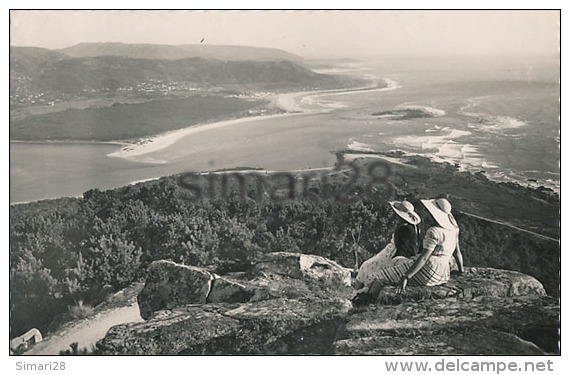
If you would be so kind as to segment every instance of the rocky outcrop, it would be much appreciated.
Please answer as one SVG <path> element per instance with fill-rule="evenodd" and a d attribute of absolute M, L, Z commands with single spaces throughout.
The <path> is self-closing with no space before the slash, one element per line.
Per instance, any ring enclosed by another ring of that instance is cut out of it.
<path fill-rule="evenodd" d="M 438 286 L 409 286 L 402 295 L 396 295 L 396 288 L 390 285 L 382 289 L 375 304 L 353 310 L 345 325 L 340 330 L 332 350 L 333 354 L 437 354 L 456 355 L 499 354 L 506 355 L 555 353 L 558 349 L 558 322 L 560 309 L 558 301 L 548 297 L 541 283 L 533 277 L 512 271 L 483 268 L 466 268 L 464 274 L 453 278 L 448 283 Z"/>
<path fill-rule="evenodd" d="M 270 253 L 245 273 L 219 276 L 202 269 L 163 261 L 151 263 L 146 284 L 138 299 L 144 322 L 112 327 L 98 346 L 99 354 L 158 354 L 163 355 L 186 354 L 474 354 L 506 355 L 555 353 L 558 349 L 559 302 L 545 295 L 543 286 L 535 278 L 512 271 L 470 268 L 461 277 L 455 277 L 445 285 L 434 287 L 409 287 L 403 296 L 395 296 L 395 287 L 384 287 L 376 302 L 366 306 L 353 308 L 349 300 L 356 293 L 350 286 L 350 271 L 325 258 L 295 253 Z"/>
<path fill-rule="evenodd" d="M 258 301 L 276 298 L 287 298 L 320 297 L 324 298 L 337 297 L 350 299 L 354 293 L 351 283 L 350 270 L 342 267 L 336 263 L 320 256 L 292 253 L 278 252 L 266 254 L 251 270 L 248 275 L 235 275 L 220 276 L 201 268 L 177 264 L 171 261 L 163 260 L 155 261 L 149 266 L 147 279 L 143 291 L 139 294 L 138 299 L 142 318 L 147 319 L 156 311 L 178 307 L 193 303 L 239 302 Z"/>
<path fill-rule="evenodd" d="M 99 353 L 105 355 L 114 354 L 145 355 L 206 354 L 210 355 L 231 354 L 318 354 L 327 352 L 332 344 L 338 327 L 351 308 L 350 301 L 338 299 L 305 299 L 299 300 L 277 299 L 241 304 L 222 304 L 190 305 L 160 312 L 144 323 L 134 323 L 112 327 L 104 339 L 99 345 Z"/>
<path fill-rule="evenodd" d="M 446 334 L 433 334 L 425 337 L 387 336 L 377 336 L 358 339 L 337 341 L 334 345 L 334 353 L 344 355 L 495 355 L 499 353 L 503 355 L 541 355 L 545 353 L 533 343 L 525 341 L 514 335 L 498 331 L 488 332 L 459 332 L 452 335 Z"/>
<path fill-rule="evenodd" d="M 546 292 L 542 284 L 533 277 L 518 272 L 505 270 L 500 270 L 489 268 L 474 268 L 466 267 L 464 272 L 461 276 L 455 277 L 443 285 L 426 287 L 427 286 L 409 286 L 404 294 L 400 295 L 396 295 L 396 287 L 392 286 L 387 286 L 382 289 L 378 297 L 378 303 L 385 304 L 390 304 L 401 303 L 407 301 L 417 301 L 427 299 L 438 299 L 455 297 L 465 299 L 471 299 L 480 296 L 491 296 L 496 298 L 522 296 L 526 295 L 545 296 Z"/>
<path fill-rule="evenodd" d="M 319 256 L 296 253 L 278 252 L 266 254 L 261 260 L 256 263 L 252 269 L 252 273 L 257 276 L 266 274 L 279 275 L 295 279 L 311 280 L 319 283 L 323 286 L 332 289 L 337 289 L 351 286 L 351 274 L 350 270 L 340 266 L 335 262 Z"/>
<path fill-rule="evenodd" d="M 351 285 L 351 270 L 343 267 L 334 262 L 323 257 L 296 253 L 277 252 L 267 254 L 257 263 L 252 268 L 248 285 L 255 292 L 252 301 L 274 298 L 302 298 L 308 296 L 325 298 L 336 297 L 348 299 L 352 298 L 355 292 Z"/>
<path fill-rule="evenodd" d="M 392 355 L 405 354 L 501 354 L 505 355 L 556 353 L 558 339 L 557 332 L 559 309 L 558 303 L 554 298 L 531 295 L 508 298 L 499 298 L 489 295 L 466 299 L 452 297 L 438 300 L 408 301 L 398 305 L 386 305 L 374 304 L 353 310 L 347 322 L 340 330 L 332 350 L 336 354 L 388 354 Z M 501 338 L 505 340 L 503 344 L 498 343 Z M 470 341 L 464 342 L 459 337 Z M 515 336 L 510 338 L 503 334 Z"/>

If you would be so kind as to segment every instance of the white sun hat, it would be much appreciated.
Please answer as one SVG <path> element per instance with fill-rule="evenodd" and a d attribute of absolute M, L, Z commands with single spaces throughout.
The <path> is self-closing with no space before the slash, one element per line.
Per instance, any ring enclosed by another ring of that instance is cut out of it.
<path fill-rule="evenodd" d="M 420 224 L 421 220 L 420 216 L 415 212 L 413 204 L 405 200 L 403 201 L 393 201 L 389 202 L 393 210 L 403 219 L 409 223 L 415 225 Z"/>
<path fill-rule="evenodd" d="M 453 230 L 458 228 L 457 223 L 451 212 L 451 205 L 448 200 L 444 198 L 438 199 L 421 200 L 422 203 L 431 214 L 438 224 L 442 227 L 446 229 Z"/>

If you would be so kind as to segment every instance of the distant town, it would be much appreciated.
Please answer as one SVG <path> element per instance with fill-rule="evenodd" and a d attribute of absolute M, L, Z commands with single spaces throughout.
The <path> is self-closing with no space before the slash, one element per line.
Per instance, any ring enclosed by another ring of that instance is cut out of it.
<path fill-rule="evenodd" d="M 167 81 L 151 79 L 131 86 L 124 86 L 116 88 L 83 88 L 81 92 L 76 94 L 64 93 L 58 91 L 30 92 L 24 89 L 17 93 L 10 95 L 10 106 L 15 108 L 23 106 L 55 106 L 57 103 L 81 99 L 87 99 L 107 94 L 112 95 L 142 98 L 155 99 L 169 95 L 177 97 L 181 96 L 185 96 L 189 93 L 219 95 L 228 98 L 237 98 L 245 100 L 251 100 L 266 99 L 272 94 L 266 91 L 252 92 L 235 90 L 219 87 L 211 87 L 207 88 L 199 87 L 188 82 Z"/>

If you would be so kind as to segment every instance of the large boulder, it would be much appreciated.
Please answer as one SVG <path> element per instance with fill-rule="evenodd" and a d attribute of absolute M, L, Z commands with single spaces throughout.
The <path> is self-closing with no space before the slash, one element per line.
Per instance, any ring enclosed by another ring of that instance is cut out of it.
<path fill-rule="evenodd" d="M 267 254 L 255 264 L 250 272 L 251 278 L 249 283 L 255 292 L 254 300 L 283 297 L 292 298 L 299 298 L 307 296 L 350 298 L 354 295 L 354 290 L 351 286 L 351 270 L 343 267 L 336 263 L 323 257 L 298 253 L 276 252 Z"/>
<path fill-rule="evenodd" d="M 210 292 L 213 276 L 208 271 L 196 267 L 178 264 L 174 262 L 165 260 L 152 262 L 148 268 L 148 274 L 144 288 L 139 294 L 137 299 L 142 319 L 148 319 L 155 312 L 164 309 L 168 309 L 192 303 L 205 303 Z"/>
<path fill-rule="evenodd" d="M 104 355 L 146 355 L 169 354 L 180 354 L 191 349 L 188 353 L 199 354 L 218 354 L 209 352 L 213 346 L 227 335 L 236 331 L 239 322 L 218 312 L 214 305 L 189 305 L 187 306 L 157 312 L 145 322 L 116 325 L 109 330 L 103 340 L 97 344 L 97 353 Z M 225 347 L 221 346 L 218 351 L 223 351 Z"/>
<path fill-rule="evenodd" d="M 408 286 L 405 293 L 401 295 L 396 295 L 396 286 L 387 286 L 382 289 L 378 297 L 377 303 L 386 304 L 397 304 L 406 301 L 416 301 L 426 299 L 438 299 L 455 297 L 469 299 L 481 296 L 492 296 L 498 298 L 521 296 L 528 295 L 545 296 L 546 292 L 542 284 L 533 277 L 515 271 L 492 269 L 494 268 L 471 268 L 467 267 L 461 276 L 454 277 L 447 283 L 437 286 Z"/>
<path fill-rule="evenodd" d="M 198 267 L 183 265 L 165 260 L 154 261 L 149 267 L 145 286 L 138 298 L 141 317 L 148 319 L 154 312 L 164 309 L 170 309 L 190 304 L 248 302 L 252 302 L 276 298 L 335 297 L 350 299 L 355 293 L 350 284 L 350 271 L 334 262 L 319 256 L 281 252 L 267 254 L 245 275 L 232 274 L 225 276 L 220 276 Z"/>
<path fill-rule="evenodd" d="M 171 355 L 180 354 L 184 355 L 207 354 L 211 355 L 230 354 L 318 354 L 325 353 L 330 349 L 338 327 L 351 308 L 350 301 L 339 299 L 302 299 L 298 300 L 280 299 L 273 299 L 253 303 L 237 304 L 224 304 L 190 305 L 158 312 L 145 322 L 119 325 L 111 328 L 104 339 L 98 345 L 98 353 L 105 355 Z"/>
<path fill-rule="evenodd" d="M 297 279 L 303 278 L 308 279 L 317 280 L 331 286 L 351 286 L 351 275 L 350 270 L 339 265 L 335 262 L 320 256 L 297 253 L 281 252 L 266 253 L 254 266 L 252 271 L 254 275 L 265 274 L 275 274 Z"/>
<path fill-rule="evenodd" d="M 375 303 L 355 309 L 344 326 L 340 330 L 332 350 L 336 354 L 491 354 L 496 355 L 553 353 L 558 352 L 559 302 L 547 296 L 542 284 L 534 278 L 518 272 L 488 268 L 466 268 L 465 273 L 440 286 L 409 286 L 402 295 L 396 295 L 396 288 L 392 286 L 383 287 Z M 472 348 L 467 348 L 458 337 L 471 341 Z"/>
<path fill-rule="evenodd" d="M 239 320 L 241 324 L 240 331 L 233 345 L 237 353 L 244 354 L 326 354 L 330 349 L 338 328 L 352 308 L 350 301 L 338 298 L 324 299 L 305 298 L 297 300 L 283 299 L 275 299 L 246 304 L 225 314 Z"/>
<path fill-rule="evenodd" d="M 383 305 L 375 304 L 354 310 L 343 327 L 339 331 L 333 350 L 334 354 L 346 354 L 363 349 L 362 354 L 435 354 L 435 345 L 439 339 L 442 346 L 449 349 L 438 354 L 529 354 L 536 353 L 535 349 L 527 344 L 517 344 L 511 348 L 510 343 L 514 340 L 495 332 L 502 332 L 515 335 L 525 341 L 532 341 L 534 346 L 539 346 L 541 352 L 556 353 L 558 340 L 557 334 L 559 313 L 559 304 L 554 298 L 529 295 L 509 298 L 496 298 L 492 296 L 483 296 L 472 299 L 449 298 L 444 300 L 409 301 L 398 305 Z M 416 344 L 406 347 L 391 346 L 380 348 L 372 348 L 371 343 L 390 342 L 389 338 L 393 338 L 395 343 L 405 343 L 402 339 L 411 337 L 416 340 Z M 469 336 L 474 349 L 463 352 L 464 348 L 456 338 Z M 505 345 L 499 343 L 502 337 L 506 339 Z"/>

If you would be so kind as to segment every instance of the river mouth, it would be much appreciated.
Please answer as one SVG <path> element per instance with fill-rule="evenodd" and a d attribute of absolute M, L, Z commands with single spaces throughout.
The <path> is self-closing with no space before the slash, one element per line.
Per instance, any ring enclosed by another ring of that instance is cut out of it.
<path fill-rule="evenodd" d="M 110 189 L 136 182 L 174 174 L 246 167 L 275 171 L 334 167 L 336 160 L 332 153 L 358 147 L 373 152 L 385 152 L 395 150 L 431 157 L 436 161 L 449 162 L 471 172 L 483 171 L 490 178 L 500 181 L 511 181 L 535 187 L 544 186 L 558 191 L 560 183 L 557 85 L 525 83 L 523 92 L 520 83 L 510 81 L 460 82 L 454 77 L 447 79 L 426 76 L 423 82 L 418 74 L 391 74 L 367 64 L 365 72 L 373 76 L 376 83 L 384 79 L 387 87 L 369 87 L 358 90 L 337 90 L 333 92 L 290 93 L 282 96 L 290 102 L 289 113 L 238 119 L 182 129 L 179 134 L 166 134 L 166 142 L 156 142 L 124 152 L 123 145 L 96 143 L 26 143 L 10 142 L 10 202 L 15 203 L 62 197 L 80 196 L 89 189 Z M 429 112 L 431 116 L 406 118 L 378 117 L 374 113 L 390 113 L 403 110 Z M 507 94 L 514 89 L 519 91 L 516 103 Z M 544 109 L 540 114 L 533 113 L 530 109 L 539 105 Z M 305 111 L 292 111 L 293 105 Z M 482 96 L 482 92 L 494 94 Z"/>

